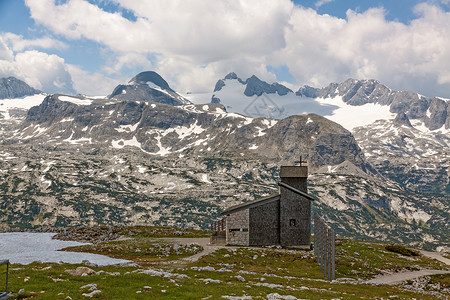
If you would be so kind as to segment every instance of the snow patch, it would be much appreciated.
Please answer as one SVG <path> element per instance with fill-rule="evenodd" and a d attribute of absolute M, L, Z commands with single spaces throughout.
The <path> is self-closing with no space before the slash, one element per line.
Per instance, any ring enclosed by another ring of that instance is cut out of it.
<path fill-rule="evenodd" d="M 38 106 L 42 103 L 46 96 L 46 94 L 35 94 L 37 95 L 28 96 L 23 98 L 5 99 L 1 99 L 0 102 L 0 114 L 3 115 L 4 119 L 8 120 L 12 118 L 11 117 L 9 113 L 9 110 L 14 109 L 20 109 L 27 110 L 34 106 Z"/>
<path fill-rule="evenodd" d="M 206 183 L 211 184 L 212 182 L 208 179 L 208 175 L 206 174 L 202 174 L 201 176 L 201 180 Z"/>
<path fill-rule="evenodd" d="M 389 111 L 390 109 L 389 105 L 384 105 L 369 103 L 359 106 L 354 106 L 346 104 L 343 100 L 341 96 L 339 96 L 332 98 L 317 98 L 316 100 L 323 105 L 333 105 L 339 107 L 330 114 L 323 116 L 339 124 L 348 130 L 352 131 L 356 127 L 369 125 L 380 119 L 394 119 L 396 115 Z"/>
<path fill-rule="evenodd" d="M 119 128 L 113 128 L 117 131 L 121 133 L 124 132 L 134 132 L 136 130 L 139 123 L 137 123 L 133 125 L 120 125 Z"/>
<path fill-rule="evenodd" d="M 61 101 L 68 102 L 78 105 L 91 105 L 93 101 L 90 99 L 82 99 L 74 97 L 66 96 L 60 96 L 57 98 Z"/>

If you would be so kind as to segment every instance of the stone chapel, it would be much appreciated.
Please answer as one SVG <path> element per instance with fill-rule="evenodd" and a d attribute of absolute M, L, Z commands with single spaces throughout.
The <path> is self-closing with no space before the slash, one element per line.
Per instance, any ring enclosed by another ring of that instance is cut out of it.
<path fill-rule="evenodd" d="M 259 246 L 277 245 L 286 246 L 310 247 L 311 239 L 311 202 L 315 199 L 307 193 L 307 184 L 308 170 L 307 166 L 281 166 L 280 173 L 279 193 L 266 197 L 228 208 L 221 213 L 225 218 L 225 224 L 223 229 L 227 245 Z"/>

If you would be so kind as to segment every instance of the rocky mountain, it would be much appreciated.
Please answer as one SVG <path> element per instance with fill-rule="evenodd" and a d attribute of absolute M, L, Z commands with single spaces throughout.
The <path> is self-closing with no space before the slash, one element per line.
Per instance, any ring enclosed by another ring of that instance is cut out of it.
<path fill-rule="evenodd" d="M 211 100 L 212 103 L 222 103 L 220 98 L 231 98 L 236 96 L 236 89 L 238 98 L 242 98 L 242 95 L 249 97 L 255 96 L 259 97 L 263 95 L 284 96 L 291 94 L 293 95 L 293 91 L 286 87 L 276 82 L 271 84 L 261 80 L 254 75 L 244 81 L 233 72 L 231 72 L 222 79 L 218 80 L 215 86 Z M 227 108 L 234 112 L 237 112 L 254 117 L 272 117 L 271 113 L 274 109 L 271 104 L 265 103 L 262 108 L 263 112 L 258 111 L 258 112 L 245 111 L 245 109 L 233 109 L 235 105 L 230 106 L 230 104 L 227 100 Z M 232 96 L 228 94 L 229 91 L 222 91 L 223 87 L 228 87 L 229 85 L 233 86 Z M 241 97 L 238 97 L 241 90 L 242 92 Z M 243 103 L 245 103 L 250 101 L 245 101 Z"/>
<path fill-rule="evenodd" d="M 109 97 L 110 99 L 127 100 L 144 100 L 173 105 L 181 105 L 190 104 L 190 102 L 182 96 L 170 88 L 167 82 L 158 74 L 152 71 L 146 71 L 148 72 L 143 72 L 137 75 L 129 81 L 127 85 L 121 85 L 117 86 Z"/>
<path fill-rule="evenodd" d="M 319 198 L 313 209 L 320 211 L 342 236 L 381 239 L 425 246 L 447 245 L 449 208 L 444 194 L 437 192 L 430 198 L 400 180 L 400 176 L 410 177 L 402 173 L 396 178 L 389 175 L 395 173 L 394 168 L 386 169 L 374 155 L 384 149 L 381 142 L 378 148 L 365 152 L 376 140 L 376 133 L 370 133 L 374 140 L 361 148 L 352 133 L 336 123 L 316 114 L 295 115 L 281 119 L 253 118 L 227 111 L 221 104 L 180 105 L 173 96 L 167 103 L 152 96 L 139 98 L 147 89 L 169 91 L 168 85 L 151 71 L 138 75 L 123 87 L 126 93 L 114 91 L 110 98 L 98 99 L 61 95 L 49 95 L 37 106 L 30 108 L 19 124 L 0 133 L 3 137 L 0 146 L 0 188 L 2 192 L 0 197 L 0 223 L 2 227 L 27 228 L 43 226 L 70 226 L 96 224 L 140 224 L 173 225 L 206 228 L 224 208 L 276 192 L 280 164 L 291 164 L 302 156 L 308 160 L 311 172 L 309 190 Z M 234 83 L 243 86 L 240 80 L 231 75 L 224 84 Z M 405 126 L 406 120 L 402 115 L 397 122 Z M 360 139 L 365 133 L 354 130 Z M 388 162 L 395 162 L 394 158 L 386 156 Z M 420 134 L 414 131 L 407 134 Z"/>
<path fill-rule="evenodd" d="M 231 72 L 222 79 L 217 82 L 214 89 L 214 93 L 220 91 L 225 85 L 225 80 L 237 80 L 240 84 L 245 85 L 244 95 L 250 97 L 255 95 L 260 96 L 264 93 L 269 94 L 273 94 L 277 93 L 278 95 L 283 96 L 289 93 L 293 93 L 293 91 L 282 85 L 276 82 L 271 84 L 261 80 L 254 75 L 244 81 L 237 76 L 234 72 Z"/>
<path fill-rule="evenodd" d="M 281 119 L 294 115 L 300 114 L 304 112 L 304 108 L 299 107 L 299 99 L 292 90 L 276 82 L 271 84 L 261 80 L 254 75 L 244 81 L 232 72 L 227 75 L 222 79 L 218 80 L 216 84 L 213 92 L 210 98 L 212 103 L 219 103 L 224 105 L 228 112 L 234 112 L 256 118 L 259 117 Z M 318 109 L 310 111 L 322 115 L 322 111 Z M 195 94 L 192 101 L 196 102 Z"/>
<path fill-rule="evenodd" d="M 227 154 L 233 156 L 261 157 L 265 161 L 275 162 L 292 161 L 301 155 L 309 159 L 312 169 L 330 165 L 338 165 L 347 161 L 365 172 L 376 172 L 366 161 L 352 134 L 339 125 L 315 114 L 294 116 L 282 120 L 256 119 L 226 112 L 222 105 L 215 104 L 174 106 L 148 101 L 111 101 L 107 99 L 85 99 L 60 95 L 48 95 L 40 105 L 33 107 L 29 110 L 26 120 L 22 123 L 18 134 L 10 139 L 19 142 L 29 141 L 36 139 L 43 143 L 53 140 L 62 140 L 68 142 L 88 141 L 92 143 L 104 143 L 113 148 L 122 148 L 127 145 L 136 146 L 146 153 L 163 156 L 187 152 L 194 155 L 201 153 Z"/>
<path fill-rule="evenodd" d="M 319 89 L 315 89 L 308 86 L 304 86 L 297 91 L 295 95 L 313 98 L 330 98 L 341 97 L 344 103 L 354 106 L 359 106 L 371 103 L 385 106 L 389 106 L 390 112 L 397 114 L 403 114 L 407 117 L 403 119 L 420 120 L 430 130 L 436 130 L 442 128 L 450 129 L 450 100 L 439 98 L 428 98 L 416 93 L 404 91 L 394 91 L 375 80 L 359 80 L 349 79 L 339 84 L 333 83 L 326 87 Z"/>
<path fill-rule="evenodd" d="M 29 96 L 42 93 L 42 92 L 31 87 L 24 82 L 14 77 L 9 77 L 7 78 L 0 78 L 0 99 L 23 98 L 21 97 Z"/>
<path fill-rule="evenodd" d="M 295 94 L 289 93 L 283 96 L 264 93 L 260 96 L 247 97 L 240 86 L 245 83 L 232 73 L 221 80 L 220 89 L 215 96 L 220 96 L 221 101 L 230 111 L 257 116 L 265 115 L 269 111 L 272 118 L 285 118 L 290 115 L 309 113 L 319 114 L 342 125 L 353 133 L 366 158 L 373 165 L 377 165 L 383 170 L 382 174 L 401 184 L 419 191 L 428 191 L 432 190 L 440 195 L 448 195 L 450 170 L 446 167 L 450 164 L 450 158 L 448 138 L 450 131 L 450 105 L 450 100 L 442 98 L 428 98 L 413 92 L 395 91 L 375 80 L 359 80 L 349 79 L 341 83 L 333 83 L 323 88 L 315 88 L 308 86 L 301 87 Z M 427 160 L 422 162 L 417 167 L 417 161 Z M 381 166 L 381 161 L 385 161 L 385 166 Z"/>

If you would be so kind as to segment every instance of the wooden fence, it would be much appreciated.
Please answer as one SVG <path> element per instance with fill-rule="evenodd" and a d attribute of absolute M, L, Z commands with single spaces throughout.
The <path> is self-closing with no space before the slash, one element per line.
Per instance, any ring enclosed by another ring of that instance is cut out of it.
<path fill-rule="evenodd" d="M 223 218 L 211 224 L 211 231 L 221 232 L 226 230 L 226 220 L 227 219 Z"/>
<path fill-rule="evenodd" d="M 333 229 L 329 227 L 316 211 L 314 214 L 314 254 L 317 255 L 318 262 L 320 265 L 325 277 L 330 281 L 335 280 L 335 233 Z"/>

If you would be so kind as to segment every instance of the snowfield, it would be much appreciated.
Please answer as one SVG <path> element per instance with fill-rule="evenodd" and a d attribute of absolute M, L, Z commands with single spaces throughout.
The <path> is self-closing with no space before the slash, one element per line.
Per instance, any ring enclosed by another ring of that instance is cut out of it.
<path fill-rule="evenodd" d="M 45 94 L 36 94 L 36 95 L 24 97 L 25 98 L 4 99 L 0 99 L 0 115 L 3 115 L 3 118 L 7 120 L 11 118 L 9 112 L 9 110 L 14 109 L 18 109 L 27 110 L 34 106 L 37 106 L 41 104 L 44 99 L 47 95 Z"/>

